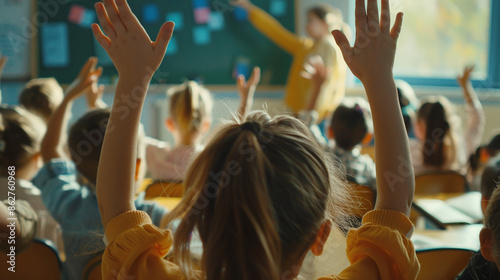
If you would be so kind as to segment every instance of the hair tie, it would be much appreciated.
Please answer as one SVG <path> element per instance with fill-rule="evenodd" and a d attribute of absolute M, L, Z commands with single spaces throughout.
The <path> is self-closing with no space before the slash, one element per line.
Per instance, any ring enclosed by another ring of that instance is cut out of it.
<path fill-rule="evenodd" d="M 239 127 L 241 127 L 241 131 L 250 131 L 254 133 L 257 137 L 260 134 L 262 127 L 259 123 L 255 122 L 245 122 Z"/>

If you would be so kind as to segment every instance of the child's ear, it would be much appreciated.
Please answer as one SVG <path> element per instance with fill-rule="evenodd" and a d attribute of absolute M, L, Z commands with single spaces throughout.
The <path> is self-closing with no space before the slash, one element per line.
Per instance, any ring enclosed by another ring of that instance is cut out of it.
<path fill-rule="evenodd" d="M 165 119 L 165 126 L 170 133 L 171 131 L 171 133 L 176 130 L 175 125 L 172 119 L 172 118 L 169 117 Z"/>
<path fill-rule="evenodd" d="M 369 146 L 373 138 L 373 134 L 370 132 L 371 133 L 367 133 L 365 137 L 362 141 L 362 146 Z"/>
<path fill-rule="evenodd" d="M 483 213 L 483 217 L 485 215 L 487 207 L 489 203 L 490 198 L 488 198 L 484 196 L 482 196 L 481 203 L 481 208 Z"/>
<path fill-rule="evenodd" d="M 480 233 L 480 248 L 482 256 L 487 260 L 491 262 L 495 262 L 495 260 L 493 250 L 494 242 L 491 230 L 486 228 L 483 228 Z"/>
<path fill-rule="evenodd" d="M 332 223 L 331 220 L 327 220 L 321 227 L 316 236 L 316 238 L 313 244 L 310 248 L 311 252 L 316 256 L 320 256 L 323 252 L 324 246 L 331 232 L 332 227 Z"/>
<path fill-rule="evenodd" d="M 136 183 L 139 179 L 141 163 L 142 163 L 141 159 L 137 158 L 139 159 L 136 159 L 136 163 L 135 178 Z"/>

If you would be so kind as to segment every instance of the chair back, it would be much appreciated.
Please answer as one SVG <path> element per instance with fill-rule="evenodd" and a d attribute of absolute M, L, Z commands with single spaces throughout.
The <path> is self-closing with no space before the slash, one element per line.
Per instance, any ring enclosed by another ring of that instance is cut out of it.
<path fill-rule="evenodd" d="M 450 172 L 441 172 L 424 174 L 416 176 L 415 181 L 415 194 L 428 194 L 451 193 L 461 193 L 466 191 L 466 177 L 456 172 L 448 171 Z"/>
<path fill-rule="evenodd" d="M 375 146 L 366 146 L 361 149 L 361 154 L 363 154 L 367 155 L 371 157 L 374 162 L 375 160 L 375 156 L 376 158 L 375 151 Z"/>
<path fill-rule="evenodd" d="M 474 251 L 463 249 L 457 249 L 439 248 L 437 249 L 432 249 L 417 251 L 417 257 L 420 263 L 421 267 L 417 280 L 446 280 L 448 279 L 453 280 L 465 269 L 474 253 Z"/>
<path fill-rule="evenodd" d="M 375 194 L 373 190 L 369 187 L 364 185 L 352 184 L 353 192 L 352 191 L 355 204 L 355 213 L 354 211 L 355 216 L 361 218 L 368 212 L 374 209 L 375 203 Z"/>
<path fill-rule="evenodd" d="M 101 267 L 102 257 L 102 253 L 91 259 L 84 269 L 82 276 L 82 280 L 102 280 Z"/>
<path fill-rule="evenodd" d="M 151 199 L 157 197 L 183 197 L 184 193 L 184 188 L 182 182 L 168 182 L 158 181 L 153 183 L 146 187 L 145 194 L 145 199 Z"/>
<path fill-rule="evenodd" d="M 54 280 L 61 279 L 61 272 L 62 264 L 56 247 L 52 241 L 44 239 L 34 239 L 32 244 L 27 249 L 15 256 L 15 273 L 8 270 L 11 257 L 6 254 L 0 254 L 0 279 L 6 279 L 17 280 L 26 279 L 49 280 Z"/>

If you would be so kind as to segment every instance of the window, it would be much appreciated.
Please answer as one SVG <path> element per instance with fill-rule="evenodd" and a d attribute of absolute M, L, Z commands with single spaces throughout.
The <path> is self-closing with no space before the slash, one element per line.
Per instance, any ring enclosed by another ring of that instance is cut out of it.
<path fill-rule="evenodd" d="M 401 35 L 398 47 L 395 70 L 398 75 L 419 78 L 432 77 L 436 78 L 449 79 L 455 78 L 458 72 L 467 64 L 476 64 L 475 79 L 486 80 L 488 73 L 488 62 L 490 42 L 491 0 L 401 0 L 401 10 L 405 13 L 404 20 L 404 31 Z"/>

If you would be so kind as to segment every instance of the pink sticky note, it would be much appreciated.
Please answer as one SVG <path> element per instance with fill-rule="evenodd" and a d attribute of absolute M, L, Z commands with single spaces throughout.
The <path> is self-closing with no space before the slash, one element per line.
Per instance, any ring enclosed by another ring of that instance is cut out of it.
<path fill-rule="evenodd" d="M 205 24 L 209 22 L 210 20 L 210 9 L 207 7 L 203 8 L 198 8 L 194 9 L 194 13 L 195 21 L 197 24 Z"/>
<path fill-rule="evenodd" d="M 84 7 L 77 5 L 73 5 L 70 9 L 70 11 L 68 17 L 68 21 L 78 24 L 80 24 L 85 14 L 86 10 Z"/>

